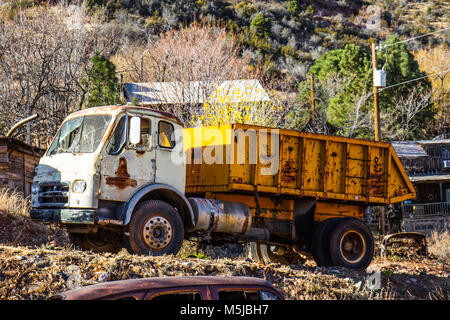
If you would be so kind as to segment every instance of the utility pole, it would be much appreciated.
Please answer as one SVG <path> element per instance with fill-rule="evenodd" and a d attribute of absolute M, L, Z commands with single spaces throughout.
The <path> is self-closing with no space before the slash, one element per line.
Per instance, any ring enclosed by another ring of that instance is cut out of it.
<path fill-rule="evenodd" d="M 374 108 L 374 116 L 375 136 L 375 141 L 380 141 L 380 132 L 379 119 L 380 121 L 379 114 L 379 109 L 378 92 L 378 88 L 374 85 L 373 84 Z M 376 47 L 375 43 L 372 43 L 372 55 L 373 75 L 373 79 L 375 79 L 375 72 L 377 69 L 377 60 Z"/>
<path fill-rule="evenodd" d="M 377 69 L 377 56 L 376 47 L 375 43 L 372 43 L 372 55 L 373 77 L 373 85 L 374 107 L 374 117 L 375 137 L 375 141 L 380 141 L 379 108 L 378 89 L 375 85 L 374 80 L 375 82 L 375 73 Z M 380 209 L 379 225 L 380 237 L 380 242 L 385 234 L 385 208 L 383 205 Z"/>
<path fill-rule="evenodd" d="M 314 82 L 313 75 L 310 76 L 311 90 L 311 105 L 312 111 L 311 109 L 312 115 L 312 121 L 314 122 L 315 115 L 315 111 L 314 96 Z"/>

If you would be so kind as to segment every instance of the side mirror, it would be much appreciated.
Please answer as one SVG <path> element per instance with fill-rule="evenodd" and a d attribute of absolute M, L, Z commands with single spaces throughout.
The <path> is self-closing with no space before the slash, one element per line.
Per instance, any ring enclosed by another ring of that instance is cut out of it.
<path fill-rule="evenodd" d="M 141 128 L 140 118 L 138 117 L 132 117 L 130 120 L 130 121 L 129 142 L 132 144 L 138 144 L 140 141 L 140 126 Z"/>

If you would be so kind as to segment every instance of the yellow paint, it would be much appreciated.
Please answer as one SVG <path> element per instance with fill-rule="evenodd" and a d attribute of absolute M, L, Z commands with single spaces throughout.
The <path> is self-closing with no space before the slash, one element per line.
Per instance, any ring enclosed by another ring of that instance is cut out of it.
<path fill-rule="evenodd" d="M 320 222 L 333 217 L 343 217 L 348 216 L 353 217 L 359 219 L 363 218 L 364 216 L 365 207 L 361 205 L 354 205 L 333 203 L 321 202 L 317 202 L 316 207 L 314 218 L 315 222 Z"/>
<path fill-rule="evenodd" d="M 246 135 L 246 141 L 250 141 L 254 136 L 259 143 L 262 130 L 274 130 L 269 128 L 238 124 L 207 127 L 184 129 L 185 151 L 191 155 L 196 148 L 200 148 L 202 154 L 208 146 L 217 146 L 222 150 L 224 163 L 202 164 L 187 164 L 186 190 L 187 195 L 210 192 L 233 192 L 238 193 L 253 192 L 255 185 L 259 193 L 264 193 L 276 198 L 309 196 L 316 198 L 320 201 L 336 202 L 341 201 L 362 206 L 394 203 L 415 198 L 415 191 L 390 143 L 347 138 L 307 133 L 290 130 L 279 130 L 279 148 L 278 171 L 272 175 L 261 175 L 261 169 L 271 167 L 262 163 L 257 154 L 257 163 L 250 163 L 253 155 L 246 142 L 245 149 L 238 150 L 231 129 L 246 131 L 252 129 L 257 135 Z M 269 133 L 267 142 L 263 147 L 268 155 L 272 155 L 271 142 L 272 137 Z M 231 164 L 226 163 L 227 151 L 233 154 Z M 218 133 L 222 136 L 218 139 L 214 138 Z M 238 163 L 239 157 L 245 161 Z"/>

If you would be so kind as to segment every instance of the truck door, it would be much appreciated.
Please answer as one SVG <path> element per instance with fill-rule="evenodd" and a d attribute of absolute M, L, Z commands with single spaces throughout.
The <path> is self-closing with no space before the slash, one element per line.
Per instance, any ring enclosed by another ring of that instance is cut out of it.
<path fill-rule="evenodd" d="M 124 115 L 118 119 L 108 142 L 102 152 L 100 192 L 99 200 L 127 201 L 134 192 L 142 186 L 150 183 L 154 183 L 155 179 L 155 149 L 152 145 L 152 117 L 140 116 L 141 120 L 141 125 L 140 142 L 135 145 L 128 144 L 128 135 L 130 116 Z"/>
<path fill-rule="evenodd" d="M 160 183 L 167 184 L 175 188 L 181 192 L 184 192 L 185 184 L 185 178 L 186 170 L 185 165 L 177 161 L 174 161 L 173 157 L 183 157 L 183 152 L 174 147 L 176 143 L 182 143 L 182 141 L 176 141 L 175 136 L 175 129 L 179 129 L 179 127 L 175 127 L 173 123 L 162 119 L 154 119 L 157 121 L 157 125 L 155 133 L 157 136 L 156 170 L 155 182 Z M 175 152 L 178 154 L 171 154 Z"/>

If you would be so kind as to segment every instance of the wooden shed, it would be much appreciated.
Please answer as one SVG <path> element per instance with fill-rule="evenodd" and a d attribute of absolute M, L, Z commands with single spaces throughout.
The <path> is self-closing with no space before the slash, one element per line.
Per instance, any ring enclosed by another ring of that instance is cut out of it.
<path fill-rule="evenodd" d="M 38 164 L 45 151 L 44 149 L 37 148 L 12 138 L 0 137 L 0 188 L 16 189 L 24 193 L 25 196 L 29 196 L 31 191 L 31 186 L 33 178 L 35 174 L 35 168 Z"/>

